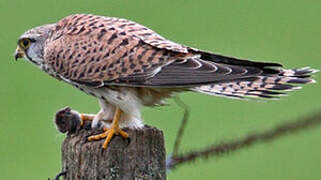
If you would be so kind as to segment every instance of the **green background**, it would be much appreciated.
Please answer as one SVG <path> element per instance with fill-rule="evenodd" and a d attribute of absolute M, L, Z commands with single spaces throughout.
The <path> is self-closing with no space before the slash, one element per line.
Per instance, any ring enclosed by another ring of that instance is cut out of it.
<path fill-rule="evenodd" d="M 25 61 L 14 62 L 13 53 L 16 47 L 17 38 L 26 30 L 35 26 L 55 22 L 68 15 L 75 13 L 86 13 L 127 18 L 148 26 L 171 40 L 202 49 L 237 57 L 280 62 L 289 68 L 309 66 L 321 69 L 321 0 L 271 0 L 267 1 L 249 0 L 199 0 L 164 0 L 160 1 L 144 0 L 54 0 L 50 1 L 0 0 L 0 16 L 1 20 L 0 41 L 0 164 L 0 180 L 19 179 L 30 180 L 52 178 L 60 169 L 60 144 L 65 136 L 57 132 L 53 124 L 53 116 L 56 110 L 67 105 L 82 112 L 96 113 L 99 109 L 97 100 L 88 96 L 66 84 L 50 77 Z M 262 102 L 233 100 L 198 94 L 186 93 L 179 96 L 192 108 L 192 114 L 183 140 L 182 151 L 202 148 L 212 143 L 244 136 L 250 132 L 268 129 L 280 123 L 318 111 L 321 107 L 321 83 L 306 86 L 301 90 L 297 91 L 279 101 Z M 218 159 L 202 160 L 182 166 L 168 174 L 168 179 L 299 179 L 321 179 L 321 128 L 316 128 L 303 132 L 282 138 L 267 144 L 263 144 L 228 155 Z M 147 124 L 156 126 L 165 132 L 167 154 L 171 151 L 176 133 L 183 111 L 170 100 L 170 106 L 143 110 L 143 115 Z M 320 72 L 314 79 L 321 81 Z"/>

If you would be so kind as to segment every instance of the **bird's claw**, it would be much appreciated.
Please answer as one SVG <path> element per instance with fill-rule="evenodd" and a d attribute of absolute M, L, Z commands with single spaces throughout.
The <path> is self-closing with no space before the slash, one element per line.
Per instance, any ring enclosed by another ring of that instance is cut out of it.
<path fill-rule="evenodd" d="M 114 135 L 119 135 L 126 139 L 130 136 L 124 131 L 118 127 L 113 126 L 110 128 L 104 128 L 104 132 L 100 134 L 96 135 L 95 135 L 88 137 L 88 141 L 100 140 L 101 139 L 106 138 L 103 144 L 103 149 L 106 149 L 111 140 Z"/>
<path fill-rule="evenodd" d="M 83 127 L 85 123 L 85 121 L 92 121 L 94 119 L 94 115 L 84 114 L 80 114 L 80 126 Z"/>

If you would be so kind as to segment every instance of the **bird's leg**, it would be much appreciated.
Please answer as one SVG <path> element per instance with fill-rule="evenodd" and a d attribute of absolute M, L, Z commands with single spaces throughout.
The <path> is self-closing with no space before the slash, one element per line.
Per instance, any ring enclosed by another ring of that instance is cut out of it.
<path fill-rule="evenodd" d="M 92 121 L 95 117 L 95 115 L 91 114 L 87 114 L 81 113 L 80 116 L 80 126 L 83 126 L 85 121 Z"/>
<path fill-rule="evenodd" d="M 110 128 L 104 128 L 104 132 L 100 134 L 88 137 L 88 141 L 99 140 L 105 138 L 106 138 L 103 144 L 103 148 L 106 149 L 109 143 L 114 135 L 120 135 L 124 138 L 126 139 L 129 137 L 127 133 L 121 129 L 119 127 L 119 122 L 118 122 L 120 118 L 122 112 L 121 109 L 117 108 L 116 109 L 111 126 Z"/>

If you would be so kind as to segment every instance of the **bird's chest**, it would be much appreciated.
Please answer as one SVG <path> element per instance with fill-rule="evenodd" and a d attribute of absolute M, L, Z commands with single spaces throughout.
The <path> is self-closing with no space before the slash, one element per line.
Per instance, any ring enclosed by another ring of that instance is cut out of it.
<path fill-rule="evenodd" d="M 75 87 L 89 95 L 105 101 L 117 107 L 119 107 L 123 110 L 129 112 L 131 112 L 141 107 L 141 102 L 139 98 L 135 89 L 134 88 L 109 86 L 97 88 L 91 88 L 91 87 L 74 84 Z"/>
<path fill-rule="evenodd" d="M 59 80 L 63 80 L 63 78 L 59 76 L 57 72 L 49 65 L 45 64 L 44 63 L 41 67 L 42 70 L 51 76 Z"/>

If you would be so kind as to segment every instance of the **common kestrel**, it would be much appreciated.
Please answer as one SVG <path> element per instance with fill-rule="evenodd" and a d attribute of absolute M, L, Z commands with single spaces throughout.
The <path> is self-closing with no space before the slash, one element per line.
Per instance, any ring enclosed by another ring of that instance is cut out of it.
<path fill-rule="evenodd" d="M 186 91 L 200 92 L 211 95 L 242 99 L 250 97 L 269 98 L 277 98 L 288 90 L 300 89 L 292 84 L 303 84 L 316 82 L 308 77 L 317 70 L 306 67 L 298 69 L 283 69 L 280 63 L 258 62 L 238 59 L 196 49 L 170 41 L 144 26 L 129 20 L 117 18 L 85 14 L 76 14 L 64 18 L 57 23 L 40 26 L 29 30 L 20 36 L 14 58 L 24 58 L 58 80 L 64 81 L 92 96 L 98 98 L 101 108 L 100 112 L 96 115 L 84 114 L 79 114 L 82 120 L 93 120 L 92 126 L 96 127 L 102 123 L 105 133 L 89 137 L 89 140 L 96 140 L 106 138 L 102 148 L 106 148 L 111 139 L 115 134 L 127 138 L 128 134 L 121 129 L 122 127 L 139 128 L 143 126 L 140 110 L 142 106 L 152 106 L 161 105 L 164 99 L 170 97 L 175 93 Z"/>

